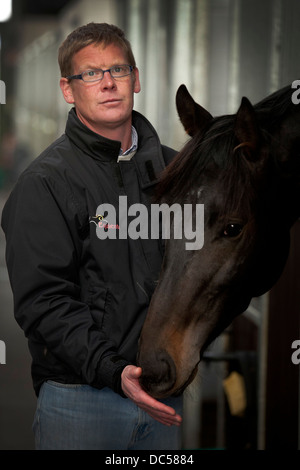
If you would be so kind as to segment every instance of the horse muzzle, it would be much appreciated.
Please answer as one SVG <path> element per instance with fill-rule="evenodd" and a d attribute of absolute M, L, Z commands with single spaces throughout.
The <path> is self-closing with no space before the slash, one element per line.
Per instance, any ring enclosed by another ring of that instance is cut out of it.
<path fill-rule="evenodd" d="M 140 383 L 142 387 L 148 394 L 157 399 L 165 398 L 171 395 L 176 381 L 176 367 L 172 358 L 165 349 L 154 351 L 148 351 L 146 355 L 139 354 L 137 362 L 138 366 L 142 368 L 142 374 L 140 378 Z"/>

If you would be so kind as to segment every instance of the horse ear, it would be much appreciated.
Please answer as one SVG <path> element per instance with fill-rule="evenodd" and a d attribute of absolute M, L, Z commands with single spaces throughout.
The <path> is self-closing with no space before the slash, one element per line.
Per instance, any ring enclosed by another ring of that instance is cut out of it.
<path fill-rule="evenodd" d="M 240 107 L 237 113 L 235 123 L 235 134 L 239 143 L 235 150 L 242 147 L 245 155 L 248 160 L 253 161 L 257 160 L 259 156 L 258 151 L 260 143 L 260 133 L 259 128 L 256 117 L 254 108 L 250 102 L 246 97 L 243 97 L 241 103 Z"/>
<path fill-rule="evenodd" d="M 199 131 L 204 131 L 208 124 L 213 118 L 210 113 L 201 106 L 195 102 L 189 93 L 185 85 L 181 85 L 177 90 L 176 99 L 176 103 L 178 114 L 185 130 L 192 137 Z"/>

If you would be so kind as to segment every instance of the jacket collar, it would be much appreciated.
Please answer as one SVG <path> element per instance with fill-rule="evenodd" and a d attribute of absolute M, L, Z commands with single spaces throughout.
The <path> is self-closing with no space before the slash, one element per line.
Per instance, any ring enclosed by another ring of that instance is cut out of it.
<path fill-rule="evenodd" d="M 157 133 L 150 123 L 144 116 L 133 110 L 133 125 L 136 129 L 138 134 L 138 148 L 137 152 L 132 159 L 136 167 L 142 187 L 147 188 L 157 183 L 159 175 L 165 166 L 160 143 Z M 72 108 L 69 113 L 66 128 L 66 134 L 72 142 L 84 152 L 97 161 L 117 163 L 121 146 L 121 142 L 108 139 L 92 131 L 80 121 L 76 114 L 75 108 Z M 122 164 L 127 164 L 127 161 Z"/>
<path fill-rule="evenodd" d="M 66 134 L 74 144 L 84 152 L 97 160 L 106 161 L 117 160 L 118 155 L 121 147 L 121 142 L 110 140 L 94 132 L 82 123 L 78 117 L 74 108 L 72 108 L 69 113 L 69 114 L 66 126 Z"/>
<path fill-rule="evenodd" d="M 141 114 L 133 110 L 133 124 L 137 131 L 139 138 L 138 150 L 136 154 L 132 159 L 135 165 L 140 178 L 141 185 L 143 189 L 151 186 L 157 183 L 159 177 L 165 166 L 164 158 L 163 157 L 161 144 L 158 136 L 155 130 L 149 121 Z"/>

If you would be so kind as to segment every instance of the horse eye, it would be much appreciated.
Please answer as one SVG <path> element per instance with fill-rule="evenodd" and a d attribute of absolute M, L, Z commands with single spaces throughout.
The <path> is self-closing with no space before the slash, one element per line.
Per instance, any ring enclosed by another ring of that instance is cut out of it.
<path fill-rule="evenodd" d="M 243 226 L 243 225 L 235 223 L 231 223 L 226 226 L 223 233 L 226 237 L 236 237 L 242 232 Z"/>

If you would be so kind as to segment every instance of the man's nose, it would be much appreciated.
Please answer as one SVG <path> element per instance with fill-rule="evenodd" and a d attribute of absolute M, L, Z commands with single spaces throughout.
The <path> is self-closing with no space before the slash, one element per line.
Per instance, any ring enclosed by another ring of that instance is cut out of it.
<path fill-rule="evenodd" d="M 100 83 L 101 83 L 102 88 L 112 88 L 115 86 L 115 82 L 109 70 L 105 70 L 107 71 L 104 71 L 103 77 Z"/>

